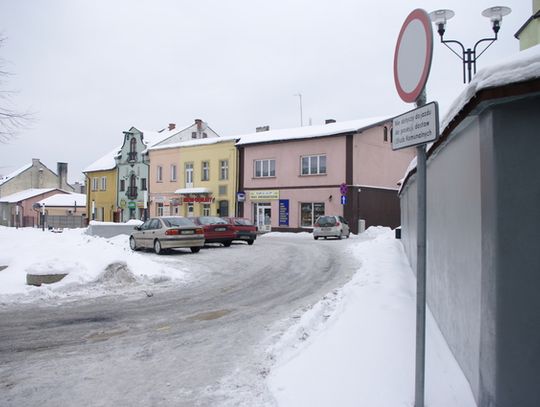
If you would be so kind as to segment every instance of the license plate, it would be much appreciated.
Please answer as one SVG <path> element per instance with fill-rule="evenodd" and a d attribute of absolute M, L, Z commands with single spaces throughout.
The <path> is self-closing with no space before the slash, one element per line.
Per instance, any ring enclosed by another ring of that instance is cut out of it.
<path fill-rule="evenodd" d="M 218 232 L 226 231 L 227 229 L 224 227 L 216 227 L 214 230 Z"/>
<path fill-rule="evenodd" d="M 331 227 L 323 227 L 322 230 L 325 231 L 330 231 L 331 229 Z"/>
<path fill-rule="evenodd" d="M 192 230 L 184 230 L 180 233 L 186 235 L 190 234 L 194 234 L 194 231 Z"/>

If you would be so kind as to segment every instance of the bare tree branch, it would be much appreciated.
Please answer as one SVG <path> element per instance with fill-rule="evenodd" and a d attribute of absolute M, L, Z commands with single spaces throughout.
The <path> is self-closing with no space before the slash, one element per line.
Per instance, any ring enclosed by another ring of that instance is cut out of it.
<path fill-rule="evenodd" d="M 16 92 L 0 89 L 0 98 L 3 102 L 0 105 L 0 144 L 6 143 L 15 138 L 20 129 L 27 128 L 34 119 L 33 114 L 29 112 L 20 112 L 9 107 L 10 101 L 10 96 Z M 0 84 L 4 83 L 3 78 L 12 75 L 11 73 L 3 70 L 4 60 L 0 57 Z M 6 38 L 0 35 L 0 49 L 6 39 Z"/>

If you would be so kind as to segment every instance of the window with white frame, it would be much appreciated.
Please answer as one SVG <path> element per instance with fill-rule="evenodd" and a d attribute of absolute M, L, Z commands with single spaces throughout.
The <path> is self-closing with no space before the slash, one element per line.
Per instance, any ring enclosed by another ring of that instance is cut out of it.
<path fill-rule="evenodd" d="M 164 210 L 163 203 L 156 203 L 156 212 L 157 216 L 163 216 L 164 212 Z"/>
<path fill-rule="evenodd" d="M 107 177 L 103 176 L 102 178 L 101 176 L 101 180 L 100 189 L 102 191 L 106 191 L 107 183 Z"/>
<path fill-rule="evenodd" d="M 175 182 L 177 179 L 177 167 L 175 164 L 171 164 L 170 169 L 170 180 L 171 182 Z"/>
<path fill-rule="evenodd" d="M 92 191 L 97 191 L 99 187 L 99 178 L 97 177 L 93 177 L 92 180 Z"/>
<path fill-rule="evenodd" d="M 201 177 L 201 181 L 209 181 L 210 175 L 210 165 L 209 161 L 204 161 L 202 162 Z"/>
<path fill-rule="evenodd" d="M 192 187 L 193 185 L 193 163 L 186 163 L 185 166 L 185 186 L 188 187 Z"/>
<path fill-rule="evenodd" d="M 254 160 L 254 174 L 255 178 L 270 177 L 275 177 L 275 159 L 266 159 L 262 160 Z"/>
<path fill-rule="evenodd" d="M 306 156 L 301 157 L 301 175 L 319 175 L 326 174 L 326 155 L 312 155 Z"/>
<path fill-rule="evenodd" d="M 228 165 L 228 160 L 220 160 L 220 180 L 228 180 L 228 174 L 229 170 Z"/>
<path fill-rule="evenodd" d="M 324 215 L 325 206 L 324 203 L 301 203 L 300 206 L 301 218 L 300 222 L 302 227 L 313 227 L 314 223 L 318 217 Z"/>
<path fill-rule="evenodd" d="M 202 206 L 202 216 L 210 216 L 211 205 L 208 203 L 203 203 Z"/>
<path fill-rule="evenodd" d="M 156 182 L 162 182 L 163 180 L 163 167 L 159 165 L 156 168 Z"/>

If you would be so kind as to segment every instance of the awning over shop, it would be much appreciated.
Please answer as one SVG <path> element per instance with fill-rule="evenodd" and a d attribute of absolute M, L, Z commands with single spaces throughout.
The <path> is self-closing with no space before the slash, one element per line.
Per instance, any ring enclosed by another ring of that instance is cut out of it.
<path fill-rule="evenodd" d="M 201 187 L 197 188 L 182 188 L 175 191 L 176 194 L 188 195 L 195 194 L 211 194 L 211 192 L 208 188 L 204 188 Z"/>

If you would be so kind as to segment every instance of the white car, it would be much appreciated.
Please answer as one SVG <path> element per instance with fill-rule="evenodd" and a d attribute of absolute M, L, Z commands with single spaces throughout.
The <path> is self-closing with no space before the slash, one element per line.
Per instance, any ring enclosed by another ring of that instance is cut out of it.
<path fill-rule="evenodd" d="M 344 236 L 348 238 L 350 235 L 350 229 L 348 223 L 342 216 L 332 215 L 323 215 L 318 218 L 314 226 L 313 232 L 313 236 L 316 241 L 320 237 L 324 237 L 325 239 L 328 237 L 335 237 L 340 239 Z"/>

